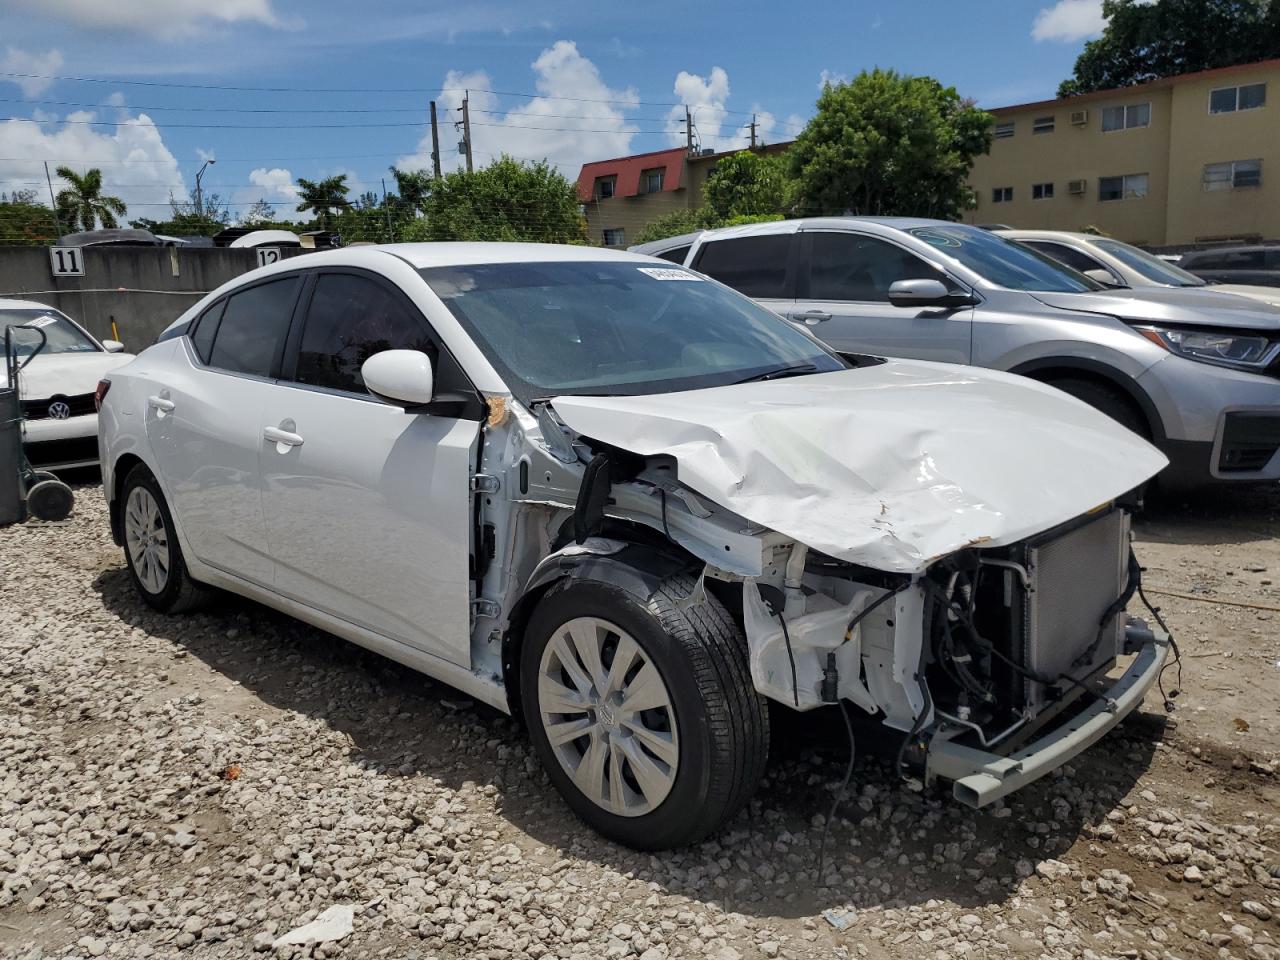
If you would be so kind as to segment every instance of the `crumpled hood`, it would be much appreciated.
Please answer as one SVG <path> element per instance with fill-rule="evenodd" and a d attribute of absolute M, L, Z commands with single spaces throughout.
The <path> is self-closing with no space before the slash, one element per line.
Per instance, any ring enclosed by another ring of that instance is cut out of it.
<path fill-rule="evenodd" d="M 1145 287 L 1135 290 L 1114 290 L 1089 293 L 1052 293 L 1036 292 L 1031 295 L 1041 302 L 1056 308 L 1116 317 L 1126 322 L 1165 323 L 1182 326 L 1203 326 L 1245 330 L 1280 331 L 1280 308 L 1252 298 L 1221 292 L 1212 287 L 1180 288 Z"/>
<path fill-rule="evenodd" d="M 133 360 L 133 355 L 125 353 L 87 352 L 38 355 L 20 373 L 22 395 L 25 400 L 46 399 L 55 395 L 76 396 L 94 392 L 98 382 L 105 374 Z M 0 385 L 8 385 L 7 371 L 0 362 Z"/>
<path fill-rule="evenodd" d="M 939 557 L 971 544 L 999 545 L 1015 542 L 1074 518 L 1117 497 L 1152 477 L 1169 462 L 1157 449 L 1108 418 L 1058 390 L 1017 376 L 974 368 L 924 362 L 892 361 L 872 367 L 759 383 L 641 397 L 558 396 L 552 402 L 561 419 L 578 434 L 642 455 L 670 454 L 677 460 L 679 479 L 691 489 L 749 519 L 829 555 L 886 571 L 917 572 Z"/>

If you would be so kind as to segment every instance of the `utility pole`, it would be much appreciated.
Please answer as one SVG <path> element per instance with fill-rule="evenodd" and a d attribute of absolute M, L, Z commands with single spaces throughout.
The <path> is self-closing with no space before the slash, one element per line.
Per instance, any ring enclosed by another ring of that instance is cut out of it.
<path fill-rule="evenodd" d="M 463 140 L 459 143 L 459 152 L 465 153 L 465 170 L 469 174 L 473 172 L 472 152 L 472 145 L 469 115 L 469 89 L 464 94 L 464 98 L 459 109 L 462 115 Z"/>
<path fill-rule="evenodd" d="M 686 105 L 685 110 L 687 153 L 691 157 L 693 154 L 693 129 L 690 108 Z"/>
<path fill-rule="evenodd" d="M 44 167 L 51 200 L 51 205 L 53 209 L 53 214 L 59 237 L 60 238 L 64 235 L 56 200 L 52 187 L 48 163 L 45 160 Z"/>
<path fill-rule="evenodd" d="M 387 242 L 394 242 L 394 238 L 390 211 L 387 202 L 387 194 L 385 181 L 385 177 L 381 178 L 382 190 L 382 202 L 384 209 L 386 223 L 387 237 Z"/>
<path fill-rule="evenodd" d="M 757 136 L 756 138 L 757 123 L 756 114 L 753 113 L 752 120 L 749 125 L 750 131 L 750 147 L 753 151 L 757 145 Z"/>
<path fill-rule="evenodd" d="M 441 179 L 441 167 L 439 141 L 438 134 L 436 101 L 430 101 L 430 117 L 432 137 L 432 151 L 431 156 L 433 164 L 434 178 L 437 180 Z"/>

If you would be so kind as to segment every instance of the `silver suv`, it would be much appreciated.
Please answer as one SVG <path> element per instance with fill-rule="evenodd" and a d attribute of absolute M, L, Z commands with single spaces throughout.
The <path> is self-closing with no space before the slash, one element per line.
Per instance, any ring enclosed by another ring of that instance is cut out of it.
<path fill-rule="evenodd" d="M 1212 481 L 1255 481 L 1280 479 L 1280 308 L 1231 296 L 1172 289 L 1113 290 L 1026 247 L 975 227 L 922 219 L 849 217 L 795 220 L 713 230 L 646 244 L 633 249 L 690 266 L 752 297 L 843 352 L 916 358 L 974 365 L 1018 373 L 1053 385 L 1096 407 L 1162 448 L 1172 463 L 1161 479 L 1176 486 Z"/>

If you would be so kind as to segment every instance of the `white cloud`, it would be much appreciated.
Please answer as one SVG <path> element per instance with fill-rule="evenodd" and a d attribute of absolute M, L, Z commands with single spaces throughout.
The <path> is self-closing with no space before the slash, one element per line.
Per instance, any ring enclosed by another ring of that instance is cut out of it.
<path fill-rule="evenodd" d="M 727 71 L 716 65 L 707 77 L 682 71 L 677 75 L 673 88 L 676 98 L 688 107 L 692 116 L 697 145 L 705 149 L 723 150 L 746 144 L 750 139 L 739 125 L 722 134 L 728 113 L 726 102 L 731 94 Z M 668 114 L 666 131 L 671 144 L 678 145 L 686 142 L 685 106 L 671 107 Z"/>
<path fill-rule="evenodd" d="M 28 52 L 9 46 L 0 62 L 0 70 L 9 73 L 28 74 L 33 76 L 4 78 L 18 86 L 26 97 L 35 97 L 47 90 L 53 82 L 48 76 L 58 74 L 65 59 L 60 51 L 52 49 L 44 53 Z"/>
<path fill-rule="evenodd" d="M 269 0 L 141 0 L 11 0 L 14 6 L 26 8 L 44 18 L 52 17 L 64 20 L 82 29 L 115 29 L 167 37 L 190 36 L 209 23 L 257 22 L 272 25 L 281 25 Z"/>
<path fill-rule="evenodd" d="M 583 161 L 629 154 L 636 127 L 627 121 L 626 112 L 638 106 L 638 96 L 633 89 L 613 89 L 603 79 L 594 63 L 579 52 L 574 42 L 562 40 L 545 49 L 531 65 L 539 97 L 503 110 L 485 70 L 468 73 L 449 71 L 442 84 L 445 89 L 438 99 L 441 161 L 444 170 L 460 168 L 465 162 L 456 150 L 462 134 L 454 131 L 464 91 L 468 89 L 474 166 L 482 167 L 504 152 L 527 161 L 547 160 L 569 176 L 575 176 Z M 400 157 L 396 165 L 409 169 L 430 169 L 431 137 L 427 131 L 413 154 Z"/>
<path fill-rule="evenodd" d="M 1106 21 L 1102 11 L 1102 0 L 1059 0 L 1053 6 L 1041 9 L 1035 19 L 1032 29 L 1032 37 L 1038 41 L 1074 42 L 1096 36 L 1104 29 Z"/>
<path fill-rule="evenodd" d="M 64 164 L 81 173 L 95 166 L 103 172 L 104 193 L 121 197 L 129 207 L 125 220 L 146 217 L 160 219 L 168 214 L 168 196 L 185 197 L 187 188 L 177 162 L 164 142 L 160 131 L 146 114 L 119 117 L 123 124 L 106 131 L 82 123 L 62 124 L 43 115 L 40 123 L 9 121 L 0 123 L 0 157 L 21 157 L 25 160 L 0 160 L 0 192 L 35 189 L 43 202 L 47 202 L 48 189 L 45 182 L 44 161 L 48 160 L 50 170 Z M 65 119 L 82 121 L 96 119 L 92 112 L 69 113 Z M 55 176 L 53 186 L 55 193 L 64 186 Z"/>

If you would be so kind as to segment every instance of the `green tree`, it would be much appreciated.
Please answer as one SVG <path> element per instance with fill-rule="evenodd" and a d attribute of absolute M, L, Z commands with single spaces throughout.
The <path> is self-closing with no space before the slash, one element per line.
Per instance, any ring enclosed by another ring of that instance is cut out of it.
<path fill-rule="evenodd" d="M 322 229 L 331 229 L 335 212 L 345 209 L 348 205 L 347 196 L 349 189 L 346 183 L 346 174 L 340 174 L 317 181 L 313 181 L 299 177 L 297 183 L 299 190 L 299 201 L 296 210 L 301 213 L 312 212 Z"/>
<path fill-rule="evenodd" d="M 27 245 L 43 245 L 53 242 L 59 236 L 53 210 L 37 201 L 37 193 L 33 190 L 15 190 L 12 194 L 0 193 L 0 244 Z"/>
<path fill-rule="evenodd" d="M 1142 83 L 1169 76 L 1280 57 L 1280 0 L 1103 0 L 1103 13 L 1108 21 L 1101 37 L 1088 42 L 1075 63 L 1073 76 L 1059 85 L 1058 96 L 1067 96 Z"/>
<path fill-rule="evenodd" d="M 457 172 L 448 174 L 434 185 L 424 204 L 426 216 L 404 224 L 404 240 L 477 240 L 524 241 L 581 244 L 586 242 L 585 222 L 580 214 L 576 186 L 545 162 L 524 163 L 506 155 L 474 173 Z"/>
<path fill-rule="evenodd" d="M 227 227 L 231 219 L 229 209 L 218 194 L 214 193 L 203 196 L 200 203 L 196 202 L 195 195 L 193 191 L 186 200 L 178 200 L 170 193 L 170 218 L 160 221 L 150 218 L 141 218 L 131 221 L 131 226 L 162 235 L 183 237 L 215 235 Z"/>
<path fill-rule="evenodd" d="M 276 227 L 276 212 L 273 206 L 264 198 L 260 198 L 250 206 L 242 216 L 240 221 L 242 226 L 251 226 Z"/>
<path fill-rule="evenodd" d="M 995 119 L 931 77 L 909 77 L 881 69 L 860 74 L 848 83 L 827 84 L 819 97 L 816 112 L 787 154 L 797 190 L 797 212 L 803 215 L 841 214 L 926 216 L 953 220 L 974 202 L 966 181 L 975 157 L 990 150 Z"/>
<path fill-rule="evenodd" d="M 704 209 L 697 210 L 676 210 L 658 217 L 650 221 L 637 233 L 632 241 L 635 245 L 685 234 L 708 228 L 714 225 L 708 218 Z"/>
<path fill-rule="evenodd" d="M 396 182 L 396 206 L 410 218 L 423 211 L 433 183 L 433 176 L 424 170 L 403 170 L 391 165 L 390 170 Z"/>
<path fill-rule="evenodd" d="M 102 172 L 94 167 L 81 176 L 67 166 L 58 166 L 56 174 L 70 185 L 58 193 L 56 200 L 59 217 L 66 229 L 90 231 L 96 229 L 99 220 L 104 228 L 115 228 L 118 224 L 117 215 L 123 216 L 126 212 L 126 204 L 119 197 L 102 195 Z"/>
<path fill-rule="evenodd" d="M 783 155 L 765 154 L 745 150 L 719 160 L 703 187 L 703 201 L 709 218 L 719 221 L 725 221 L 738 217 L 781 216 L 789 210 L 795 185 L 790 177 L 787 162 Z"/>

